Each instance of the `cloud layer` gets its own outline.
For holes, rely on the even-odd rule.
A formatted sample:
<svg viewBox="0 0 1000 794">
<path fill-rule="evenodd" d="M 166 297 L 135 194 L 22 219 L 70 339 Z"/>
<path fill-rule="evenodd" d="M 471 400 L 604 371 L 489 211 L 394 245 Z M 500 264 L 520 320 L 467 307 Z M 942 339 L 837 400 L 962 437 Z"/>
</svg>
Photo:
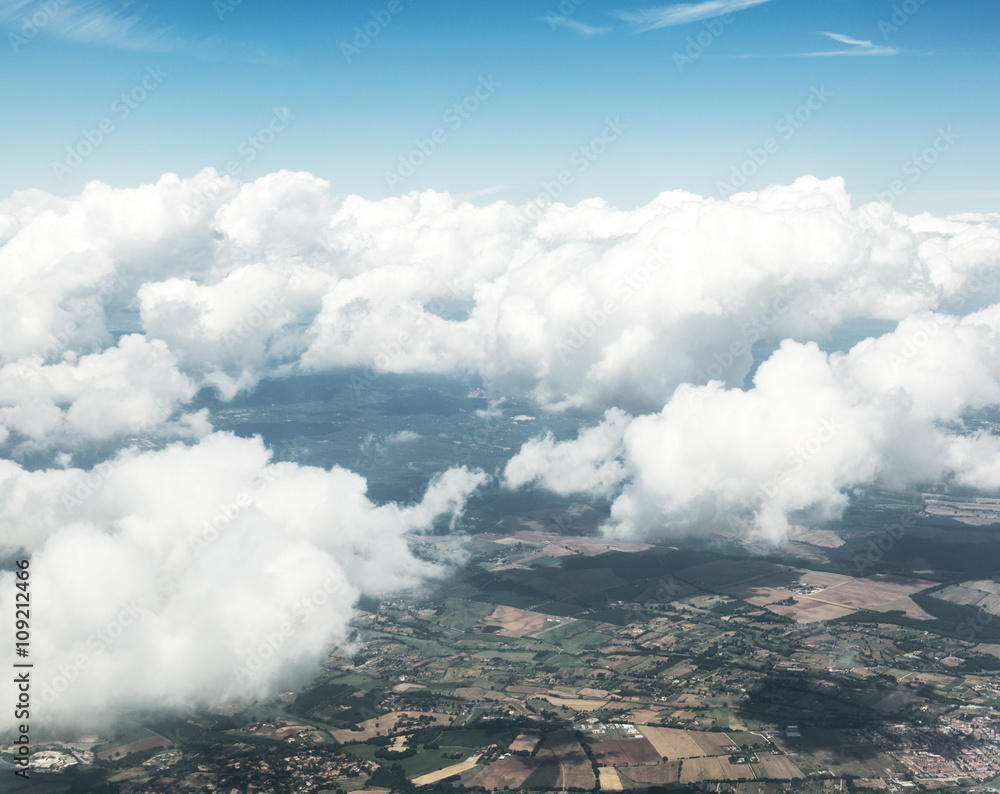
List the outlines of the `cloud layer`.
<svg viewBox="0 0 1000 794">
<path fill-rule="evenodd" d="M 542 411 L 594 411 L 595 419 L 571 442 L 544 436 L 525 445 L 505 466 L 506 485 L 594 495 L 612 501 L 611 534 L 649 536 L 696 530 L 705 520 L 735 522 L 747 531 L 780 541 L 795 523 L 839 514 L 853 489 L 876 483 L 893 488 L 941 480 L 982 489 L 1000 489 L 1000 442 L 974 421 L 976 412 L 1000 402 L 1000 214 L 909 218 L 878 202 L 855 207 L 841 180 L 808 178 L 719 201 L 674 190 L 630 211 L 593 199 L 571 207 L 556 203 L 475 206 L 432 191 L 379 201 L 334 197 L 329 184 L 306 173 L 279 172 L 245 185 L 208 169 L 187 180 L 167 174 L 156 183 L 124 191 L 93 182 L 71 199 L 26 190 L 0 205 L 0 506 L 6 518 L 0 548 L 28 550 L 39 618 L 34 639 L 43 721 L 268 694 L 306 679 L 333 644 L 342 642 L 358 594 L 421 583 L 440 570 L 412 556 L 406 536 L 455 517 L 486 475 L 455 468 L 438 475 L 417 505 L 376 505 L 365 496 L 365 479 L 344 469 L 272 464 L 263 443 L 213 432 L 211 415 L 191 407 L 202 388 L 228 399 L 265 378 L 353 368 L 359 387 L 381 372 L 479 375 L 499 408 L 506 397 L 529 400 Z M 896 329 L 852 345 L 838 343 L 852 323 Z M 749 389 L 743 385 L 755 362 L 764 358 Z M 13 580 L 5 574 L 0 592 L 8 600 Z"/>
<path fill-rule="evenodd" d="M 839 517 L 853 488 L 874 483 L 900 489 L 942 480 L 989 490 L 1000 489 L 1000 438 L 967 419 L 974 412 L 1000 402 L 1000 305 L 960 319 L 928 312 L 903 321 L 894 332 L 861 342 L 846 353 L 825 354 L 813 343 L 786 342 L 757 370 L 751 390 L 726 389 L 721 382 L 681 386 L 660 413 L 631 417 L 618 410 L 608 411 L 602 422 L 570 441 L 556 442 L 550 435 L 527 443 L 507 465 L 504 478 L 509 487 L 539 485 L 562 494 L 581 493 L 613 499 L 608 533 L 626 536 L 660 536 L 693 531 L 713 521 L 740 524 L 774 542 L 784 539 L 797 520 Z"/>
<path fill-rule="evenodd" d="M 1000 258 L 1000 217 L 905 217 L 878 203 L 854 208 L 841 180 L 810 178 L 719 201 L 681 192 L 665 193 L 646 206 L 623 212 L 595 198 L 575 206 L 498 203 L 480 208 L 431 192 L 372 202 L 357 197 L 335 200 L 328 184 L 307 174 L 281 172 L 244 185 L 209 170 L 185 181 L 171 175 L 135 190 L 115 190 L 94 182 L 72 200 L 24 192 L 0 204 L 0 271 L 9 321 L 0 337 L 0 361 L 36 372 L 36 380 L 54 382 L 48 367 L 63 366 L 62 380 L 87 378 L 77 369 L 113 348 L 112 323 L 125 316 L 144 337 L 165 369 L 163 403 L 179 408 L 190 391 L 209 385 L 228 397 L 267 375 L 358 367 L 379 372 L 478 373 L 495 393 L 525 396 L 547 409 L 651 409 L 662 405 L 680 384 L 718 380 L 740 387 L 752 363 L 751 344 L 791 339 L 823 341 L 837 325 L 859 319 L 901 320 L 924 310 L 963 314 L 1000 298 L 994 267 Z M 118 361 L 138 356 L 138 343 L 122 340 Z M 73 395 L 39 394 L 65 411 Z M 5 418 L 8 433 L 27 425 Z"/>
<path fill-rule="evenodd" d="M 274 463 L 260 440 L 215 433 L 192 445 L 176 444 L 157 451 L 127 450 L 93 470 L 57 469 L 30 472 L 9 461 L 0 462 L 0 507 L 6 519 L 0 546 L 23 546 L 29 555 L 32 602 L 33 726 L 56 722 L 84 727 L 130 709 L 178 707 L 271 695 L 308 680 L 335 645 L 343 644 L 357 595 L 412 587 L 438 575 L 444 568 L 414 558 L 405 536 L 430 528 L 437 519 L 458 516 L 471 492 L 485 481 L 483 473 L 454 468 L 432 480 L 421 502 L 409 506 L 373 504 L 365 495 L 366 481 L 350 471 Z M 13 575 L 0 576 L 0 607 L 13 637 Z M 12 714 L 4 713 L 0 729 L 11 726 Z"/>
</svg>

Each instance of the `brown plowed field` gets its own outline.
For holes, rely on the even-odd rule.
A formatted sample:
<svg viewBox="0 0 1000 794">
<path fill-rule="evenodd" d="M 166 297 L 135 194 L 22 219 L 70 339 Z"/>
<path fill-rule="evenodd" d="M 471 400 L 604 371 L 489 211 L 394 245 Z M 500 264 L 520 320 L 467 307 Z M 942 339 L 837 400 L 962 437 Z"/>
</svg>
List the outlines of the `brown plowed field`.
<svg viewBox="0 0 1000 794">
<path fill-rule="evenodd" d="M 647 739 L 609 739 L 588 743 L 598 763 L 610 766 L 617 766 L 625 764 L 644 764 L 657 763 L 661 762 L 661 756 Z"/>
</svg>

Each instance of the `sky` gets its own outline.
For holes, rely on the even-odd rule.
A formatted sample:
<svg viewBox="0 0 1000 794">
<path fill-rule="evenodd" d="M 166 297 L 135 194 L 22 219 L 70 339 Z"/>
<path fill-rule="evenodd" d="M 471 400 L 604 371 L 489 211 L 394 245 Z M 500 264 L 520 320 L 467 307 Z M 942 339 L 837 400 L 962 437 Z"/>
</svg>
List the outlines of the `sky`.
<svg viewBox="0 0 1000 794">
<path fill-rule="evenodd" d="M 259 5 L 229 0 L 156 6 L 51 1 L 0 4 L 4 32 L 0 238 L 0 636 L 14 636 L 15 559 L 30 573 L 39 724 L 91 732 L 142 709 L 187 709 L 273 695 L 308 682 L 334 647 L 345 647 L 359 596 L 434 585 L 462 560 L 463 516 L 474 498 L 585 500 L 605 509 L 604 535 L 654 541 L 721 529 L 756 543 L 779 546 L 804 528 L 833 526 L 870 489 L 1000 496 L 1000 198 L 997 180 L 996 3 L 721 0 L 666 6 L 507 2 Z M 296 458 L 253 423 L 271 428 L 306 426 L 342 439 L 325 457 Z M 455 536 L 434 560 L 412 544 L 432 530 Z M 373 489 L 356 461 L 373 454 L 386 460 Z M 480 434 L 507 440 L 484 457 Z M 0 740 L 17 720 L 0 711 Z M 421 378 L 451 385 L 434 394 Z"/>
<path fill-rule="evenodd" d="M 165 172 L 191 177 L 204 167 L 232 168 L 250 180 L 279 169 L 304 170 L 331 182 L 333 193 L 376 199 L 429 188 L 484 201 L 524 202 L 544 193 L 572 202 L 598 195 L 627 210 L 673 188 L 723 198 L 734 190 L 789 183 L 799 176 L 843 177 L 852 196 L 866 199 L 889 191 L 902 212 L 987 211 L 998 207 L 995 142 L 1000 136 L 1000 14 L 994 1 L 814 2 L 727 0 L 661 7 L 595 0 L 480 0 L 261 4 L 231 0 L 136 3 L 3 0 L 0 11 L 6 45 L 0 49 L 4 103 L 8 108 L 0 196 L 33 187 L 68 196 L 95 178 L 119 188 L 154 181 Z M 86 132 L 96 141 L 102 119 L 114 126 L 90 153 Z M 270 125 L 282 128 L 261 147 L 252 140 Z M 134 91 L 141 100 L 121 104 Z"/>
</svg>

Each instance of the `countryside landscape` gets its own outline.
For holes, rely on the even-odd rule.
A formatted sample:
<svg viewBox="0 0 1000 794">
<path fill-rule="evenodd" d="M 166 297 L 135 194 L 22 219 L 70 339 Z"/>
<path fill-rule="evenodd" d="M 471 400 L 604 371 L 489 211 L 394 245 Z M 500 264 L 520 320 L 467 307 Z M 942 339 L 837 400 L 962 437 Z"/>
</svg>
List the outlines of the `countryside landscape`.
<svg viewBox="0 0 1000 794">
<path fill-rule="evenodd" d="M 350 647 L 336 649 L 310 685 L 277 698 L 180 716 L 137 719 L 118 734 L 47 743 L 38 755 L 55 770 L 37 790 L 68 790 L 105 781 L 120 791 L 458 792 L 463 791 L 666 791 L 762 793 L 856 791 L 990 791 L 1000 784 L 1000 585 L 991 574 L 1000 564 L 994 524 L 941 517 L 943 497 L 871 493 L 834 529 L 809 530 L 777 550 L 754 547 L 725 530 L 672 545 L 615 541 L 596 534 L 602 511 L 581 502 L 505 515 L 488 527 L 486 511 L 468 515 L 467 563 L 431 590 L 363 599 L 356 612 Z M 457 539 L 446 534 L 410 538 L 416 552 L 433 558 Z"/>
</svg>

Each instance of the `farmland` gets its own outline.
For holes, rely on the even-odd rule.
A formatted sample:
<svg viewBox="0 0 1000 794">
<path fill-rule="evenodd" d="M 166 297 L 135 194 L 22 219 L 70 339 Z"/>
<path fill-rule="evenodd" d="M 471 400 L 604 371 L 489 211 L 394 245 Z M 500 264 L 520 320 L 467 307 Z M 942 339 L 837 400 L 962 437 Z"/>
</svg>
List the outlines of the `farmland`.
<svg viewBox="0 0 1000 794">
<path fill-rule="evenodd" d="M 823 781 L 845 787 L 853 777 L 889 787 L 905 781 L 919 788 L 942 785 L 918 779 L 895 725 L 934 725 L 918 739 L 929 750 L 961 746 L 970 752 L 966 784 L 1000 776 L 1000 740 L 993 742 L 1000 704 L 1000 644 L 990 621 L 1000 589 L 995 579 L 934 572 L 891 556 L 911 552 L 902 542 L 887 553 L 887 565 L 852 573 L 865 531 L 817 530 L 794 539 L 788 556 L 720 552 L 694 543 L 685 547 L 624 543 L 570 533 L 538 513 L 508 518 L 472 539 L 470 562 L 430 592 L 388 594 L 363 600 L 352 623 L 352 651 L 332 653 L 316 680 L 276 701 L 133 727 L 98 748 L 96 763 L 138 792 L 168 773 L 196 790 L 212 781 L 254 781 L 258 788 L 278 786 L 270 771 L 294 762 L 313 772 L 329 792 L 418 790 L 439 794 L 498 790 L 711 791 L 751 794 L 823 791 Z M 174 752 L 169 767 L 144 766 L 157 752 Z M 580 532 L 595 522 L 594 510 L 580 508 Z M 418 539 L 425 549 L 438 542 L 431 536 Z M 959 745 L 946 744 L 954 734 L 965 737 Z"/>
</svg>

